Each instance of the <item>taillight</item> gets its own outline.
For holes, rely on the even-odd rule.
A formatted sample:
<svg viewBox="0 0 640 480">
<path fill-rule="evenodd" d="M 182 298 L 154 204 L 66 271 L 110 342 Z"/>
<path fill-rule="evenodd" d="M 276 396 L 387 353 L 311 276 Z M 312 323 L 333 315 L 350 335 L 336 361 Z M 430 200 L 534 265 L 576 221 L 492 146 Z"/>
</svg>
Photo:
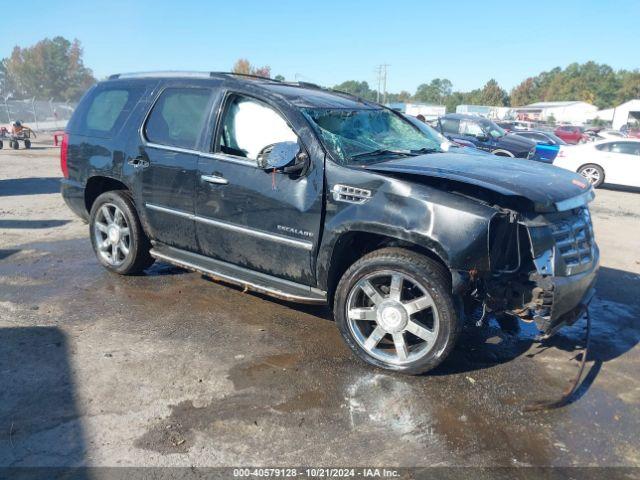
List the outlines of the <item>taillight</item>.
<svg viewBox="0 0 640 480">
<path fill-rule="evenodd" d="M 68 148 L 68 135 L 69 134 L 65 133 L 62 140 L 61 144 L 60 153 L 60 165 L 62 173 L 65 178 L 69 178 L 68 165 L 67 166 Z"/>
</svg>

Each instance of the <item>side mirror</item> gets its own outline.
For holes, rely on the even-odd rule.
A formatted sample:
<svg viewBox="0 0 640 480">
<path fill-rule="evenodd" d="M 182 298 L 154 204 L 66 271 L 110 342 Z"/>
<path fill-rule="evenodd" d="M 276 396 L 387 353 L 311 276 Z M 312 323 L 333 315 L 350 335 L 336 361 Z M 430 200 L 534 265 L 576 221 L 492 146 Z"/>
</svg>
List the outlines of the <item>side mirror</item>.
<svg viewBox="0 0 640 480">
<path fill-rule="evenodd" d="M 300 148 L 296 142 L 288 141 L 283 142 L 279 142 L 268 146 L 264 148 L 258 158 L 258 167 L 265 169 L 272 169 L 281 170 L 295 160 Z"/>
</svg>

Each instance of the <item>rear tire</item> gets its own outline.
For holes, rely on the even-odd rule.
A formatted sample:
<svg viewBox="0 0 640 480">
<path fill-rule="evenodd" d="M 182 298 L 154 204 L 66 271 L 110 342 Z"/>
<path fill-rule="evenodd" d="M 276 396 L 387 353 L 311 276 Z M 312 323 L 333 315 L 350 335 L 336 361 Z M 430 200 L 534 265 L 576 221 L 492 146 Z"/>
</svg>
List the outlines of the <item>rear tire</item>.
<svg viewBox="0 0 640 480">
<path fill-rule="evenodd" d="M 10 142 L 10 146 L 15 150 L 19 149 L 19 144 L 17 140 L 15 140 Z"/>
<path fill-rule="evenodd" d="M 446 269 L 439 263 L 425 256 L 400 248 L 385 248 L 366 255 L 354 263 L 344 274 L 337 287 L 334 303 L 334 317 L 345 342 L 360 359 L 377 367 L 409 374 L 420 374 L 432 369 L 445 359 L 455 344 L 460 330 L 460 322 L 451 293 L 450 277 Z"/>
<path fill-rule="evenodd" d="M 605 173 L 602 167 L 598 165 L 594 164 L 587 164 L 582 166 L 578 169 L 578 173 L 588 180 L 589 183 L 595 188 L 601 186 L 604 181 L 605 177 Z"/>
<path fill-rule="evenodd" d="M 91 208 L 90 219 L 90 236 L 93 248 L 100 263 L 110 271 L 123 275 L 133 275 L 138 274 L 153 264 L 154 260 L 149 253 L 151 246 L 150 242 L 142 227 L 130 193 L 125 190 L 116 190 L 103 193 L 97 197 Z"/>
</svg>

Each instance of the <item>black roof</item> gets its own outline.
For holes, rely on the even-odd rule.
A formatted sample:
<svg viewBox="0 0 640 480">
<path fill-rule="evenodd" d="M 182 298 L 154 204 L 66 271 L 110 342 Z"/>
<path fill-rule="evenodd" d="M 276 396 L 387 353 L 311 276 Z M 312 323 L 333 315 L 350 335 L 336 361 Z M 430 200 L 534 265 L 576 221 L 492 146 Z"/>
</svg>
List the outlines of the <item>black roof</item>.
<svg viewBox="0 0 640 480">
<path fill-rule="evenodd" d="M 314 84 L 303 82 L 282 82 L 277 80 L 259 76 L 222 72 L 147 72 L 111 75 L 108 80 L 161 79 L 196 79 L 200 82 L 210 79 L 223 80 L 228 84 L 237 83 L 270 93 L 285 100 L 299 108 L 324 108 L 365 109 L 379 109 L 384 107 L 373 102 L 366 101 L 356 96 L 347 93 L 321 87 Z"/>
</svg>

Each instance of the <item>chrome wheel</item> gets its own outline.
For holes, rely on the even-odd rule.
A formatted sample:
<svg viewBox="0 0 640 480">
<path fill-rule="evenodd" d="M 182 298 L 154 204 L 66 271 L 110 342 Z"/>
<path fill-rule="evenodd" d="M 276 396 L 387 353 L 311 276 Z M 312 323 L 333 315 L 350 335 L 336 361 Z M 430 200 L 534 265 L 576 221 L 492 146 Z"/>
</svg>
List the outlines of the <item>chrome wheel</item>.
<svg viewBox="0 0 640 480">
<path fill-rule="evenodd" d="M 348 296 L 346 310 L 347 323 L 353 336 L 361 348 L 374 358 L 390 364 L 403 365 L 417 361 L 431 351 L 435 344 L 439 329 L 439 315 L 432 297 L 417 280 L 401 272 L 388 270 L 375 272 L 364 277 L 355 284 Z"/>
<path fill-rule="evenodd" d="M 95 216 L 93 228 L 96 247 L 100 256 L 111 266 L 118 266 L 123 264 L 130 254 L 131 242 L 130 228 L 122 211 L 115 205 L 111 203 L 106 203 L 101 205 Z"/>
<path fill-rule="evenodd" d="M 596 168 L 592 167 L 586 167 L 580 171 L 580 174 L 589 181 L 589 183 L 593 185 L 598 183 L 600 180 L 600 173 Z"/>
</svg>

